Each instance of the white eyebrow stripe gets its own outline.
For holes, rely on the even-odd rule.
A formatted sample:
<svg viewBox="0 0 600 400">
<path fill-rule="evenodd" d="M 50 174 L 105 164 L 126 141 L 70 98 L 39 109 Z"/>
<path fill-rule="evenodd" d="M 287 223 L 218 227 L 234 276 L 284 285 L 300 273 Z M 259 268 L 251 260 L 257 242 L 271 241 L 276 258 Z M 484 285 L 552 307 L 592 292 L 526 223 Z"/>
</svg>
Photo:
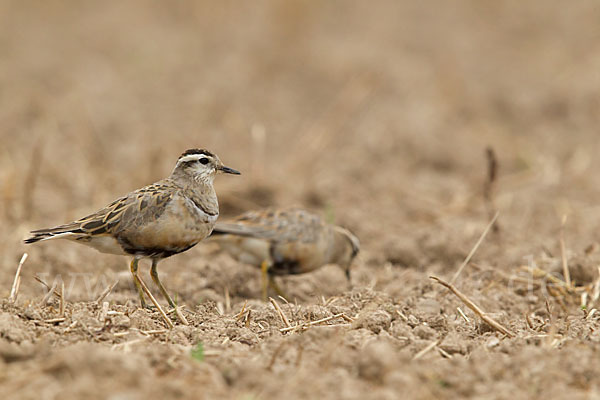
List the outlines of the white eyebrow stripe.
<svg viewBox="0 0 600 400">
<path fill-rule="evenodd" d="M 207 157 L 206 155 L 202 154 L 192 154 L 181 157 L 178 161 L 178 163 L 182 162 L 186 162 L 197 161 L 201 158 Z"/>
</svg>

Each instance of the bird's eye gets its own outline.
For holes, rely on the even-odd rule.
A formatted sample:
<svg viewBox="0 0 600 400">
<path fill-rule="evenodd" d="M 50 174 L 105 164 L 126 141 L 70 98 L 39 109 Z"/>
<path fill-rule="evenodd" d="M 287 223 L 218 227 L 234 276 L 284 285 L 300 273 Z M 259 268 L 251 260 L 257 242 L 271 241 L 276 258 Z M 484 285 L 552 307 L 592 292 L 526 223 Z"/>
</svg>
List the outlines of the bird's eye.
<svg viewBox="0 0 600 400">
<path fill-rule="evenodd" d="M 199 162 L 204 165 L 208 164 L 209 163 L 209 159 L 207 158 L 203 158 L 199 159 Z"/>
</svg>

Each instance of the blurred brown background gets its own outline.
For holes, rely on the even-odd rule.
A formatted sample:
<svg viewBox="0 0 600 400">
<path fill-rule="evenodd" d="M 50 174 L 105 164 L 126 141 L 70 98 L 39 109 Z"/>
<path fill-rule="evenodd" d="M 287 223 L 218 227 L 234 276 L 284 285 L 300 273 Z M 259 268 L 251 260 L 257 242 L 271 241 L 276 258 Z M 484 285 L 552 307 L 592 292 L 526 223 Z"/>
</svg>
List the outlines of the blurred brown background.
<svg viewBox="0 0 600 400">
<path fill-rule="evenodd" d="M 377 307 L 399 308 L 410 317 L 425 293 L 443 304 L 452 301 L 427 282 L 429 273 L 449 276 L 463 260 L 496 208 L 500 210 L 499 232 L 490 235 L 475 257 L 475 271 L 513 271 L 529 257 L 544 255 L 558 266 L 560 222 L 566 214 L 565 234 L 568 257 L 585 254 L 573 279 L 584 284 L 596 278 L 598 227 L 600 220 L 599 132 L 600 120 L 600 8 L 597 1 L 360 1 L 261 0 L 253 1 L 0 1 L 0 295 L 8 296 L 17 262 L 26 250 L 30 256 L 24 268 L 19 301 L 36 303 L 44 292 L 32 274 L 88 274 L 96 292 L 118 277 L 121 283 L 110 296 L 111 308 L 135 301 L 124 257 L 102 255 L 82 246 L 58 242 L 27 247 L 21 242 L 29 230 L 59 224 L 86 215 L 127 192 L 169 175 L 180 152 L 200 146 L 216 152 L 225 164 L 243 172 L 241 177 L 219 176 L 216 183 L 223 218 L 251 209 L 273 205 L 301 205 L 315 210 L 356 232 L 364 247 L 355 266 L 354 292 L 347 292 L 342 272 L 330 267 L 283 282 L 310 318 L 327 296 L 346 296 L 338 303 L 357 313 L 356 299 L 385 297 Z M 271 309 L 257 301 L 260 289 L 258 273 L 200 246 L 160 264 L 165 283 L 203 321 L 174 337 L 156 337 L 157 353 L 104 352 L 102 347 L 83 348 L 84 359 L 68 365 L 76 371 L 85 366 L 77 387 L 57 375 L 62 386 L 86 389 L 99 376 L 113 382 L 112 373 L 98 374 L 87 358 L 123 368 L 125 387 L 138 375 L 138 366 L 158 366 L 155 375 L 174 371 L 152 360 L 174 357 L 178 377 L 202 380 L 207 370 L 217 378 L 205 387 L 222 395 L 232 384 L 240 394 L 263 390 L 264 397 L 278 398 L 285 376 L 291 394 L 319 384 L 321 398 L 334 387 L 356 396 L 368 393 L 396 398 L 384 388 L 409 388 L 422 396 L 486 394 L 468 383 L 443 384 L 440 377 L 459 376 L 455 368 L 513 396 L 518 385 L 524 398 L 534 393 L 526 372 L 539 365 L 558 374 L 585 366 L 574 352 L 539 354 L 535 343 L 488 353 L 487 335 L 475 339 L 457 316 L 457 348 L 484 348 L 485 355 L 461 364 L 437 363 L 431 376 L 431 365 L 411 363 L 412 357 L 438 336 L 431 328 L 415 333 L 392 311 L 391 324 L 375 339 L 354 326 L 347 336 L 289 336 L 308 349 L 302 361 L 312 369 L 298 372 L 293 361 L 275 372 L 251 374 L 245 363 L 262 368 L 287 337 L 273 332 L 256 337 L 259 327 L 239 328 L 231 316 L 250 298 L 255 310 L 271 316 Z M 524 329 L 524 312 L 547 309 L 542 297 L 517 297 L 500 285 L 485 286 L 477 278 L 469 289 L 491 310 L 504 309 L 513 328 Z M 19 308 L 7 308 L 0 326 L 25 326 L 0 332 L 15 343 L 31 341 L 40 333 Z M 402 373 L 374 391 L 367 370 L 391 353 L 401 358 L 388 364 Z M 69 337 L 61 326 L 47 328 L 58 353 L 39 353 L 62 360 L 61 347 L 67 342 L 89 341 L 88 332 L 79 327 Z M 224 352 L 216 361 L 192 366 L 186 349 L 199 340 Z M 492 148 L 498 159 L 498 175 L 489 204 L 485 202 L 486 148 Z M 80 279 L 69 291 L 68 312 L 90 300 L 90 292 Z M 553 375 L 533 372 L 538 387 L 554 395 L 567 386 Z M 384 335 L 405 352 L 361 352 L 368 340 L 380 340 Z M 569 388 L 589 388 L 588 372 L 572 377 Z M 232 298 L 226 318 L 209 307 L 228 302 Z M 575 341 L 585 329 L 573 333 L 568 326 L 561 331 Z M 325 349 L 344 351 L 332 363 Z M 149 375 L 142 386 L 151 392 L 156 384 Z M 85 314 L 89 324 L 98 324 L 93 310 Z M 236 367 L 234 354 L 248 357 Z M 171 374 L 159 386 L 170 388 Z M 108 344 L 127 340 L 110 336 Z M 456 303 L 444 317 L 451 320 Z M 27 377 L 17 366 L 13 375 Z M 146 316 L 142 324 L 159 323 Z M 581 311 L 571 304 L 571 316 Z"/>
<path fill-rule="evenodd" d="M 582 0 L 565 7 L 563 2 L 484 2 L 467 0 L 449 3 L 382 1 L 377 3 L 336 1 L 176 2 L 37 2 L 3 1 L 0 5 L 0 196 L 2 270 L 11 268 L 24 250 L 20 242 L 29 229 L 56 224 L 85 215 L 126 192 L 166 176 L 183 150 L 203 146 L 217 152 L 225 163 L 243 171 L 241 178 L 219 177 L 217 187 L 225 217 L 250 208 L 296 204 L 319 210 L 359 233 L 367 253 L 379 252 L 389 238 L 412 238 L 418 229 L 441 231 L 452 237 L 466 238 L 466 247 L 482 223 L 489 218 L 481 194 L 486 175 L 484 149 L 489 146 L 496 151 L 500 167 L 495 205 L 501 209 L 506 240 L 527 238 L 531 248 L 514 250 L 519 257 L 555 234 L 563 214 L 570 214 L 570 225 L 590 242 L 598 219 L 597 131 L 600 118 L 600 27 L 597 3 Z M 88 259 L 116 260 L 60 243 L 60 249 Z M 38 256 L 31 263 L 44 263 Z"/>
</svg>

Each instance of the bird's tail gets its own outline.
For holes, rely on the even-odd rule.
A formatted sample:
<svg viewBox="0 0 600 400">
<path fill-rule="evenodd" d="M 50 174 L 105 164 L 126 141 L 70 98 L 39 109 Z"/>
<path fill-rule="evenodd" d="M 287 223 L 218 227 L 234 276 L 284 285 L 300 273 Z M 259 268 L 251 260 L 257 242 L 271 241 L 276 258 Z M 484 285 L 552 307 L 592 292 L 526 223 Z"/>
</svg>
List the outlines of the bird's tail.
<svg viewBox="0 0 600 400">
<path fill-rule="evenodd" d="M 225 235 L 228 234 L 240 236 L 260 237 L 268 232 L 265 229 L 260 227 L 256 227 L 233 223 L 221 223 L 217 222 L 211 234 L 211 236 Z"/>
<path fill-rule="evenodd" d="M 73 224 L 75 223 L 58 226 L 58 227 L 36 230 L 30 232 L 31 236 L 23 241 L 27 244 L 34 243 L 40 241 L 61 238 L 65 238 L 75 236 L 84 233 L 79 224 Z"/>
</svg>

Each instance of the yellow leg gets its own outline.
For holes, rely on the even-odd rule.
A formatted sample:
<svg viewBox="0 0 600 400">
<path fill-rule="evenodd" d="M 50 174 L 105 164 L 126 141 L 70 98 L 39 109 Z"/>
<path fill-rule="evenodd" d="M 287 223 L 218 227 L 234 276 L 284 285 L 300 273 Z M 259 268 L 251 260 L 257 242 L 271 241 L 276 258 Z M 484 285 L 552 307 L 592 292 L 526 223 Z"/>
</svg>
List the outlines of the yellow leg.
<svg viewBox="0 0 600 400">
<path fill-rule="evenodd" d="M 146 303 L 143 292 L 139 277 L 137 273 L 138 267 L 138 259 L 134 257 L 131 262 L 130 267 L 131 272 L 133 277 L 134 283 L 138 292 L 142 308 L 146 308 Z"/>
<path fill-rule="evenodd" d="M 351 277 L 351 273 L 350 266 L 347 266 L 345 270 L 345 275 L 348 283 L 351 285 L 352 282 Z"/>
<path fill-rule="evenodd" d="M 268 277 L 269 281 L 269 286 L 280 296 L 286 299 L 287 301 L 288 297 L 279 286 L 276 282 L 275 283 L 274 277 L 270 276 Z"/>
<path fill-rule="evenodd" d="M 267 294 L 269 278 L 268 273 L 269 265 L 267 261 L 266 260 L 262 262 L 261 267 L 261 277 L 262 297 L 263 301 L 267 302 Z"/>
<path fill-rule="evenodd" d="M 162 294 L 172 308 L 175 308 L 176 306 L 171 297 L 168 293 L 166 289 L 160 281 L 157 270 L 157 266 L 158 262 L 155 258 L 152 262 L 151 272 L 151 276 L 156 285 L 158 286 Z"/>
</svg>

